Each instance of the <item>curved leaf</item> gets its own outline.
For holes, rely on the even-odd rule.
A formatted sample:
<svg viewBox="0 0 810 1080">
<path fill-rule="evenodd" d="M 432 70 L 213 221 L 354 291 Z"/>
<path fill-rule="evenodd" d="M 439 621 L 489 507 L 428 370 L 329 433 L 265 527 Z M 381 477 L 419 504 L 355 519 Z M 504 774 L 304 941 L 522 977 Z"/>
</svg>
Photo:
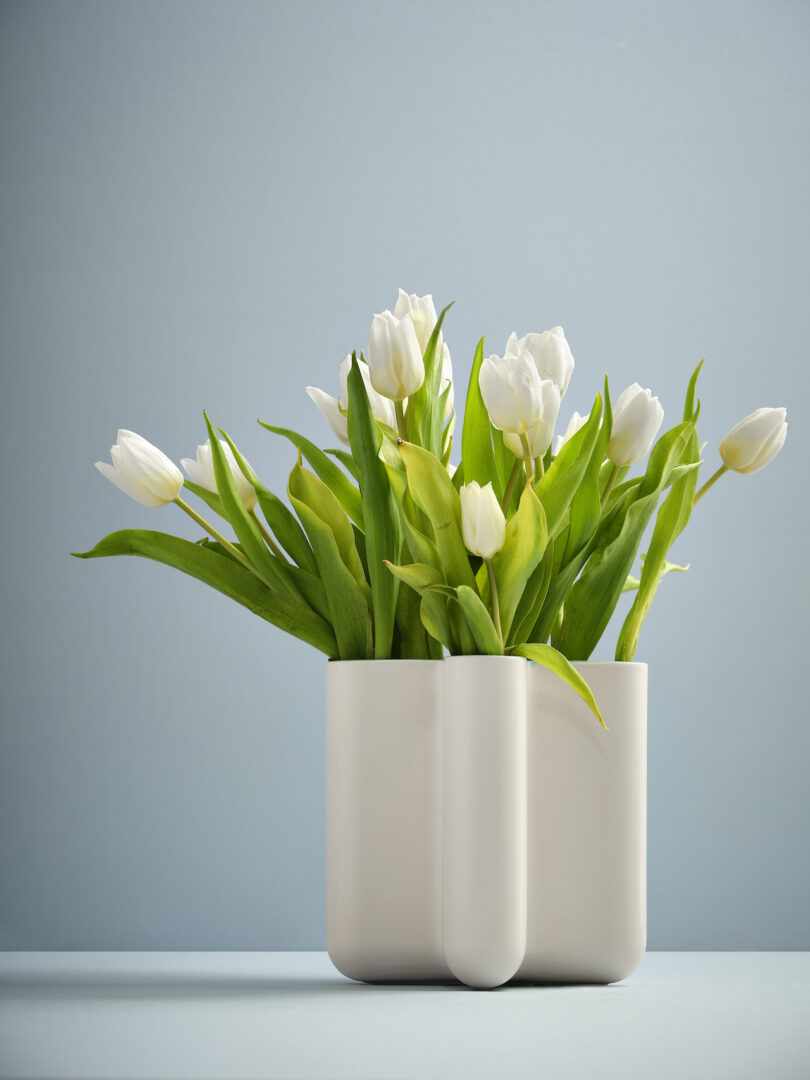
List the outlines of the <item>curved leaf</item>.
<svg viewBox="0 0 810 1080">
<path fill-rule="evenodd" d="M 527 644 L 516 646 L 512 651 L 513 655 L 522 656 L 551 670 L 566 682 L 580 697 L 588 706 L 605 730 L 606 726 L 599 710 L 593 694 L 587 683 L 570 663 L 564 655 L 551 646 L 543 644 Z"/>
</svg>

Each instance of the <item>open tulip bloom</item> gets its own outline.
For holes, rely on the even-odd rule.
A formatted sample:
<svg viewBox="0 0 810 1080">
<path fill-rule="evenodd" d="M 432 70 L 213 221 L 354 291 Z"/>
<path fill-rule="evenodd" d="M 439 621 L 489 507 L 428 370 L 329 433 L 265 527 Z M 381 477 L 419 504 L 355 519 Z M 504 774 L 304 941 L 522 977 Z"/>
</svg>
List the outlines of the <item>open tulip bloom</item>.
<svg viewBox="0 0 810 1080">
<path fill-rule="evenodd" d="M 659 436 L 664 410 L 651 392 L 633 383 L 612 406 L 607 379 L 586 417 L 576 413 L 554 443 L 559 410 L 575 365 L 562 328 L 508 339 L 503 356 L 484 357 L 483 338 L 476 350 L 465 403 L 460 465 L 450 465 L 455 419 L 450 353 L 441 333 L 448 307 L 437 316 L 432 298 L 400 293 L 394 307 L 371 320 L 368 357 L 353 352 L 341 365 L 339 399 L 310 386 L 306 389 L 345 449 L 323 450 L 295 431 L 260 421 L 264 428 L 287 439 L 298 451 L 284 501 L 265 486 L 229 436 L 205 417 L 208 441 L 182 462 L 188 480 L 165 454 L 139 435 L 121 429 L 109 463 L 96 463 L 106 477 L 143 506 L 177 505 L 205 532 L 197 543 L 159 531 L 129 529 L 112 533 L 80 558 L 134 554 L 164 563 L 199 579 L 334 659 L 439 659 L 445 654 L 518 655 L 545 665 L 566 680 L 600 717 L 593 695 L 570 661 L 589 659 L 623 594 L 631 597 L 615 650 L 616 660 L 630 661 L 659 583 L 675 565 L 666 558 L 696 504 L 726 471 L 755 472 L 774 459 L 786 439 L 785 409 L 759 409 L 736 425 L 720 444 L 721 465 L 699 490 L 698 365 L 689 380 L 681 419 Z M 216 526 L 180 496 L 185 489 L 203 502 Z M 637 578 L 632 573 L 649 526 L 650 533 Z"/>
</svg>

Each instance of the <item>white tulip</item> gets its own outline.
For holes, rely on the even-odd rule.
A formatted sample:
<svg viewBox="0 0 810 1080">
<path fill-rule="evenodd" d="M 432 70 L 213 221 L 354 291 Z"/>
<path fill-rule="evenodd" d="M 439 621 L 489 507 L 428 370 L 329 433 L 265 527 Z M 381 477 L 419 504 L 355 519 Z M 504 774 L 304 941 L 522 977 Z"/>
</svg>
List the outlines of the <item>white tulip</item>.
<svg viewBox="0 0 810 1080">
<path fill-rule="evenodd" d="M 408 314 L 399 319 L 387 310 L 374 316 L 370 328 L 368 344 L 368 362 L 372 386 L 380 394 L 395 401 L 401 401 L 415 393 L 422 385 L 425 375 L 423 358 L 413 321 Z"/>
<path fill-rule="evenodd" d="M 183 486 L 183 477 L 178 467 L 160 450 L 138 434 L 119 428 L 116 443 L 109 452 L 113 463 L 95 462 L 97 469 L 114 484 L 136 501 L 147 507 L 157 507 L 173 501 L 178 497 Z"/>
<path fill-rule="evenodd" d="M 508 338 L 505 351 L 507 355 L 514 355 L 522 351 L 528 351 L 534 360 L 541 379 L 549 379 L 556 384 L 560 397 L 565 396 L 574 368 L 574 359 L 561 325 L 541 333 L 530 333 L 519 339 L 514 332 Z"/>
<path fill-rule="evenodd" d="M 317 387 L 309 386 L 305 388 L 308 395 L 320 410 L 330 425 L 337 438 L 346 445 L 349 445 L 348 424 L 346 413 L 348 409 L 348 376 L 351 369 L 352 359 L 351 355 L 346 355 L 340 366 L 340 380 L 341 392 L 339 400 Z M 376 392 L 372 387 L 368 365 L 362 359 L 358 362 L 374 417 L 391 427 L 397 427 L 394 407 L 391 401 Z"/>
<path fill-rule="evenodd" d="M 558 436 L 556 440 L 554 452 L 555 456 L 559 454 L 562 447 L 569 441 L 572 436 L 584 426 L 588 419 L 588 416 L 581 416 L 578 412 L 574 412 L 571 417 L 564 434 Z"/>
<path fill-rule="evenodd" d="M 607 450 L 607 456 L 616 466 L 630 466 L 638 463 L 648 454 L 663 421 L 664 412 L 657 397 L 653 397 L 650 389 L 642 389 L 638 383 L 634 383 L 622 392 L 613 410 L 613 419 L 611 436 Z"/>
<path fill-rule="evenodd" d="M 527 432 L 544 417 L 544 394 L 542 382 L 530 353 L 523 351 L 502 357 L 491 355 L 483 361 L 479 373 L 479 387 L 492 424 L 499 430 L 519 436 Z"/>
<path fill-rule="evenodd" d="M 754 472 L 764 467 L 779 453 L 785 441 L 787 432 L 786 408 L 759 408 L 735 425 L 720 443 L 719 451 L 725 466 L 734 471 L 745 474 Z"/>
<path fill-rule="evenodd" d="M 490 482 L 482 488 L 476 481 L 461 486 L 460 491 L 462 522 L 462 533 L 465 546 L 474 554 L 487 560 L 503 547 L 505 540 L 506 519 Z"/>
<path fill-rule="evenodd" d="M 536 458 L 545 454 L 551 444 L 560 406 L 560 394 L 555 384 L 550 380 L 543 379 L 541 383 L 541 394 L 543 406 L 542 416 L 527 432 L 531 457 Z M 515 434 L 504 432 L 503 437 L 505 446 L 517 457 L 523 458 L 524 454 L 521 439 Z"/>
<path fill-rule="evenodd" d="M 437 323 L 437 316 L 433 300 L 430 294 L 420 297 L 415 294 L 407 294 L 400 287 L 393 314 L 398 320 L 407 315 L 411 318 L 423 357 L 432 333 Z"/>
<path fill-rule="evenodd" d="M 443 342 L 442 349 L 442 365 L 441 374 L 440 393 L 444 393 L 449 387 L 449 392 L 446 401 L 444 411 L 444 419 L 447 420 L 452 412 L 454 405 L 454 394 L 453 377 L 451 357 L 447 344 Z"/>
<path fill-rule="evenodd" d="M 192 482 L 216 494 L 218 490 L 216 482 L 210 438 L 205 444 L 196 447 L 196 459 L 181 458 L 181 465 Z M 235 484 L 238 496 L 248 511 L 252 511 L 257 502 L 255 489 L 242 473 L 230 447 L 225 440 L 219 440 Z"/>
</svg>

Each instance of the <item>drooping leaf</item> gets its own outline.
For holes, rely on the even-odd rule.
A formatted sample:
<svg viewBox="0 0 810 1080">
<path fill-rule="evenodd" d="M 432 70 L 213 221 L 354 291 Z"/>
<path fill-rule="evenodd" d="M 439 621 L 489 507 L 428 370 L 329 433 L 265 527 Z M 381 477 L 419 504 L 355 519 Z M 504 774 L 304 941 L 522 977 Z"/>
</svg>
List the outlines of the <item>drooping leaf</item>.
<svg viewBox="0 0 810 1080">
<path fill-rule="evenodd" d="M 253 574 L 230 557 L 225 558 L 206 546 L 160 532 L 130 529 L 109 534 L 87 553 L 73 553 L 82 559 L 121 555 L 139 556 L 165 564 L 192 576 L 233 599 L 260 617 L 313 646 L 331 657 L 337 657 L 337 644 L 331 626 L 302 600 L 294 600 L 272 591 Z"/>
<path fill-rule="evenodd" d="M 543 644 L 531 644 L 527 643 L 515 647 L 512 651 L 513 655 L 522 656 L 551 670 L 566 682 L 580 697 L 588 706 L 603 727 L 606 727 L 592 692 L 587 683 L 566 658 L 566 657 L 551 646 Z"/>
<path fill-rule="evenodd" d="M 420 563 L 397 566 L 385 560 L 385 564 L 389 571 L 412 589 L 420 592 L 429 586 L 444 584 L 444 579 L 440 570 L 432 566 Z"/>
<path fill-rule="evenodd" d="M 397 564 L 402 544 L 402 535 L 398 510 L 395 504 L 386 468 L 378 455 L 380 438 L 369 401 L 366 386 L 357 360 L 354 356 L 348 379 L 349 407 L 348 427 L 353 456 L 357 465 L 362 497 L 362 523 L 366 541 L 366 554 L 371 587 L 374 619 L 374 657 L 379 660 L 391 658 L 399 582 L 384 566 L 385 559 Z"/>
</svg>

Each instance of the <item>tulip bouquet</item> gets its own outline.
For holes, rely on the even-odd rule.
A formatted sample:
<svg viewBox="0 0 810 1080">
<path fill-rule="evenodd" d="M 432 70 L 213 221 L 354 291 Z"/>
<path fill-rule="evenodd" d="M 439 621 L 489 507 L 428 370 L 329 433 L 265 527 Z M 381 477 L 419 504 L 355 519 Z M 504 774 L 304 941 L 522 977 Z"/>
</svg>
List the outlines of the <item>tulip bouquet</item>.
<svg viewBox="0 0 810 1080">
<path fill-rule="evenodd" d="M 96 463 L 102 474 L 146 507 L 174 503 L 194 520 L 206 535 L 196 543 L 162 532 L 130 529 L 112 533 L 80 558 L 133 554 L 165 563 L 205 582 L 334 659 L 438 659 L 444 654 L 516 654 L 546 665 L 566 680 L 599 716 L 591 691 L 570 662 L 590 657 L 624 592 L 634 594 L 616 645 L 616 660 L 630 661 L 658 585 L 669 571 L 688 569 L 667 561 L 668 551 L 689 520 L 692 508 L 726 471 L 754 472 L 773 459 L 786 439 L 786 409 L 759 409 L 733 428 L 719 446 L 722 465 L 699 490 L 697 366 L 688 383 L 682 419 L 659 437 L 664 411 L 652 393 L 633 383 L 612 405 L 607 378 L 588 415 L 573 414 L 564 433 L 553 440 L 561 402 L 569 386 L 575 362 L 561 327 L 508 339 L 503 355 L 484 356 L 484 339 L 478 343 L 466 397 L 459 466 L 451 465 L 455 417 L 451 358 L 442 334 L 447 307 L 437 317 L 432 298 L 400 293 L 394 310 L 373 316 L 366 355 L 353 353 L 341 363 L 339 399 L 311 386 L 306 389 L 344 447 L 325 451 L 290 429 L 259 421 L 264 428 L 288 439 L 299 452 L 288 482 L 289 507 L 264 485 L 228 434 L 205 418 L 209 440 L 183 466 L 188 478 L 158 449 L 135 433 L 121 429 L 109 463 Z M 229 538 L 180 496 L 184 488 L 227 524 L 234 535 Z M 631 574 L 649 524 L 653 527 L 637 578 Z"/>
</svg>

